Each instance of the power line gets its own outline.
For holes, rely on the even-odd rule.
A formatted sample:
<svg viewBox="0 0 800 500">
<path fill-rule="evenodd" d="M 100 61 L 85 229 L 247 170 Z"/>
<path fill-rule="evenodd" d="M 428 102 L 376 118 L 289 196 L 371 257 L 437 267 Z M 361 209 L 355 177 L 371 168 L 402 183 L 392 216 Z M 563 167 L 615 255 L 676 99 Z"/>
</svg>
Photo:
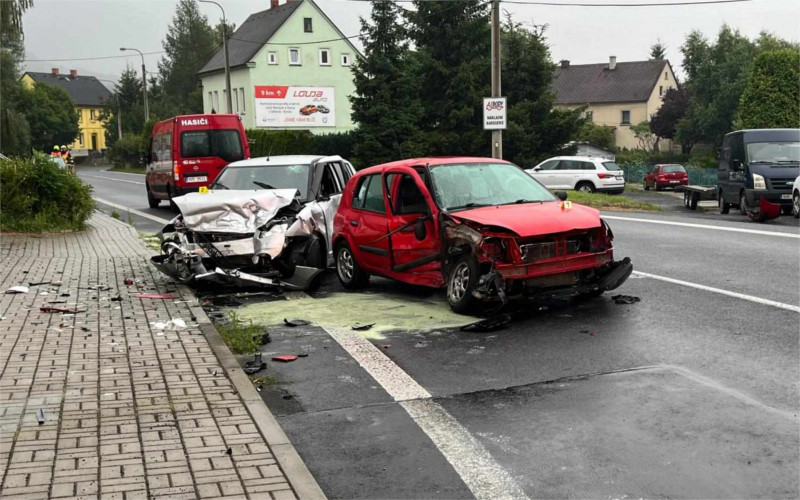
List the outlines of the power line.
<svg viewBox="0 0 800 500">
<path fill-rule="evenodd" d="M 114 56 L 91 57 L 85 58 L 72 58 L 38 59 L 26 59 L 22 62 L 59 62 L 82 61 L 96 60 L 111 59 L 119 58 L 138 57 L 135 55 L 116 55 Z M 153 52 L 146 52 L 142 54 L 144 55 L 164 54 L 167 51 L 155 51 Z"/>
<path fill-rule="evenodd" d="M 752 0 L 695 0 L 682 2 L 677 1 L 639 3 L 582 3 L 528 0 L 500 0 L 501 3 L 532 5 L 558 6 L 567 7 L 645 7 L 668 6 L 684 6 L 714 4 L 737 3 L 754 1 Z M 473 0 L 342 0 L 345 1 L 362 2 L 385 1 L 396 3 L 412 3 L 416 2 L 425 3 L 441 3 L 443 2 L 456 3 L 468 2 Z"/>
</svg>

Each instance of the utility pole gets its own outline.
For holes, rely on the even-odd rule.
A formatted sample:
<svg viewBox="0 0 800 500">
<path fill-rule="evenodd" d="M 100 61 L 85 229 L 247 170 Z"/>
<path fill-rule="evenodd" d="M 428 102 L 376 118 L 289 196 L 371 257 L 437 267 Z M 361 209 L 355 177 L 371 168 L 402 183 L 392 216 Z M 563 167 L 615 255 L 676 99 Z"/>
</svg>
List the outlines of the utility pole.
<svg viewBox="0 0 800 500">
<path fill-rule="evenodd" d="M 226 97 L 227 113 L 229 114 L 233 113 L 230 74 L 229 55 L 227 38 L 227 24 L 224 10 L 220 4 L 212 0 L 198 0 L 202 3 L 209 3 L 217 5 L 222 12 L 222 25 L 223 23 L 222 31 L 224 56 L 226 87 Z"/>
<path fill-rule="evenodd" d="M 500 23 L 500 0 L 492 0 L 491 27 L 491 97 L 501 97 L 501 49 L 500 38 L 501 34 Z M 492 130 L 492 145 L 491 149 L 493 158 L 502 159 L 502 130 Z"/>
<path fill-rule="evenodd" d="M 139 53 L 141 57 L 142 61 L 142 74 L 143 96 L 143 100 L 144 112 L 145 124 L 149 119 L 149 109 L 148 104 L 147 89 L 146 70 L 144 57 L 143 53 L 139 50 L 134 48 L 126 48 L 122 47 L 119 51 L 135 51 Z"/>
</svg>

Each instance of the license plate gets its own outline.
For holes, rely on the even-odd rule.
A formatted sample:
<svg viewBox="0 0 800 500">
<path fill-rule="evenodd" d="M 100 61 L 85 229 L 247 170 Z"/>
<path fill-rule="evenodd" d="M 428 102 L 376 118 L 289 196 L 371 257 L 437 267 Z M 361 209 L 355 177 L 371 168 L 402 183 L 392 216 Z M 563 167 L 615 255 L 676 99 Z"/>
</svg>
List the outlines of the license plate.
<svg viewBox="0 0 800 500">
<path fill-rule="evenodd" d="M 680 181 L 676 180 L 671 180 L 670 183 L 672 184 L 676 184 Z"/>
<path fill-rule="evenodd" d="M 193 177 L 186 177 L 185 181 L 190 183 L 207 182 L 207 176 L 197 176 Z"/>
<path fill-rule="evenodd" d="M 782 194 L 781 197 L 782 200 L 790 200 L 792 199 L 792 195 L 790 194 Z"/>
<path fill-rule="evenodd" d="M 618 176 L 614 178 L 617 180 L 624 180 L 624 177 L 622 176 Z"/>
</svg>

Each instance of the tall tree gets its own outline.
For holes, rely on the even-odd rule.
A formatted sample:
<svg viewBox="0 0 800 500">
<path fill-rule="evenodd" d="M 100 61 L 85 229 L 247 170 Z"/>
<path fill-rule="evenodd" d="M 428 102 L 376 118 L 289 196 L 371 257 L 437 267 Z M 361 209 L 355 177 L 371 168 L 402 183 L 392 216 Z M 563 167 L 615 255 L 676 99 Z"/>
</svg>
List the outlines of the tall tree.
<svg viewBox="0 0 800 500">
<path fill-rule="evenodd" d="M 667 47 L 662 43 L 659 38 L 650 48 L 650 58 L 654 60 L 665 60 Z"/>
<path fill-rule="evenodd" d="M 122 116 L 122 127 L 123 135 L 140 133 L 144 122 L 143 111 L 142 82 L 138 72 L 129 66 L 121 75 L 114 88 L 114 98 L 107 102 L 102 117 L 106 131 L 106 143 L 112 147 L 118 135 L 117 121 L 121 110 Z"/>
<path fill-rule="evenodd" d="M 503 68 L 503 94 L 509 99 L 508 126 L 503 156 L 522 166 L 533 166 L 540 160 L 562 151 L 565 144 L 574 139 L 583 122 L 582 110 L 567 110 L 553 109 L 555 95 L 549 90 L 555 68 L 551 59 L 545 36 L 546 26 L 526 27 L 511 20 L 509 15 L 503 26 L 502 38 Z"/>
<path fill-rule="evenodd" d="M 176 11 L 163 44 L 166 54 L 159 63 L 159 74 L 165 95 L 176 104 L 182 113 L 193 113 L 202 112 L 202 91 L 199 87 L 196 73 L 200 70 L 217 46 L 214 29 L 209 26 L 207 17 L 201 14 L 195 0 L 179 0 Z"/>
<path fill-rule="evenodd" d="M 23 57 L 24 51 L 22 16 L 26 10 L 33 6 L 33 0 L 2 0 L 0 4 L 0 149 L 4 153 L 10 155 L 25 155 L 30 153 L 30 142 L 29 125 L 22 108 L 22 98 L 24 90 L 19 81 L 19 64 Z"/>
<path fill-rule="evenodd" d="M 350 99 L 352 106 L 352 118 L 359 126 L 354 153 L 360 165 L 372 165 L 398 158 L 421 155 L 419 124 L 423 112 L 419 97 L 419 89 L 408 44 L 406 28 L 399 21 L 401 10 L 394 2 L 373 1 L 370 21 L 361 18 L 364 57 L 357 60 L 353 66 L 353 73 L 356 92 Z"/>
<path fill-rule="evenodd" d="M 414 0 L 415 11 L 408 11 L 406 15 L 410 23 L 410 37 L 417 50 L 417 69 L 421 88 L 420 97 L 424 110 L 420 126 L 430 154 L 448 155 L 459 154 L 489 154 L 490 134 L 482 130 L 482 98 L 489 95 L 490 81 L 489 45 L 490 41 L 487 3 L 477 0 L 463 0 L 455 2 L 434 2 L 423 0 Z"/>
<path fill-rule="evenodd" d="M 687 91 L 682 88 L 670 88 L 665 93 L 661 107 L 651 119 L 650 124 L 650 130 L 658 137 L 669 139 L 674 139 L 676 136 L 676 130 L 678 123 L 686 114 L 687 109 L 689 105 L 689 97 Z M 682 144 L 682 152 L 687 155 L 692 147 L 688 144 Z"/>
<path fill-rule="evenodd" d="M 32 147 L 41 151 L 51 151 L 54 145 L 68 144 L 73 142 L 79 133 L 78 120 L 78 114 L 73 102 L 65 91 L 60 88 L 39 83 L 29 90 L 24 91 L 23 101 L 26 115 L 30 126 Z"/>
<path fill-rule="evenodd" d="M 800 51 L 791 47 L 780 50 L 768 51 L 761 54 L 755 59 L 753 71 L 739 104 L 736 128 L 800 128 Z"/>
</svg>

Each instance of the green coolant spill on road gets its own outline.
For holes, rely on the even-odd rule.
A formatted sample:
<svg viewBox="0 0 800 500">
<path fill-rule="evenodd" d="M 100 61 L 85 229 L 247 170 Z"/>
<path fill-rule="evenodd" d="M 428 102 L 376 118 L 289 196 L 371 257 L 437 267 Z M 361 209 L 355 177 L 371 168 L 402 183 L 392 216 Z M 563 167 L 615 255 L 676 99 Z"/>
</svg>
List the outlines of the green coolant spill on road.
<svg viewBox="0 0 800 500">
<path fill-rule="evenodd" d="M 300 298 L 289 300 L 280 300 L 248 305 L 236 310 L 242 319 L 265 325 L 283 324 L 284 318 L 300 318 L 321 326 L 332 326 L 348 328 L 357 323 L 363 324 L 376 323 L 371 329 L 358 333 L 369 338 L 384 338 L 380 333 L 392 330 L 424 330 L 461 326 L 476 321 L 473 317 L 453 313 L 446 301 L 437 297 L 418 299 L 406 296 L 387 296 L 383 294 L 347 293 L 337 293 L 321 298 Z"/>
</svg>

